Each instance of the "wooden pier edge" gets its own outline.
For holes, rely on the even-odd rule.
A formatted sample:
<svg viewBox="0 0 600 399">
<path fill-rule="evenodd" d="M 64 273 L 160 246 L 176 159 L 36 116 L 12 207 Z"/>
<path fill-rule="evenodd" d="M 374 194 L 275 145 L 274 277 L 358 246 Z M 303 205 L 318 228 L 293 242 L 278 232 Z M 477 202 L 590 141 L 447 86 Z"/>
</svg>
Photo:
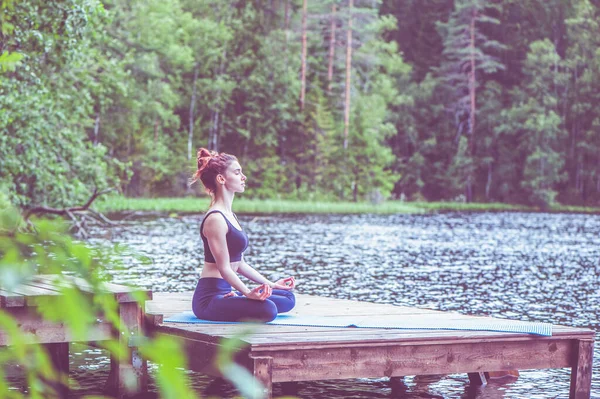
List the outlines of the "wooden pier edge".
<svg viewBox="0 0 600 399">
<path fill-rule="evenodd" d="M 271 398 L 273 383 L 296 383 L 302 381 L 389 377 L 392 388 L 399 378 L 412 375 L 430 375 L 467 374 L 471 385 L 484 385 L 493 373 L 519 370 L 571 368 L 570 399 L 589 399 L 591 394 L 591 374 L 595 330 L 554 325 L 552 336 L 546 337 L 527 334 L 483 331 L 366 329 L 352 328 L 267 325 L 256 325 L 251 334 L 241 339 L 247 344 L 235 357 L 235 361 L 248 369 L 264 389 L 265 398 Z M 147 322 L 152 334 L 162 334 L 179 339 L 189 357 L 188 369 L 217 377 L 223 377 L 211 365 L 225 338 L 239 338 L 239 332 L 249 327 L 232 324 L 192 324 L 163 322 L 171 315 L 190 310 L 191 293 L 158 293 L 153 301 L 147 303 Z M 457 321 L 482 317 L 446 313 L 430 310 L 301 295 L 297 295 L 295 312 L 299 315 L 308 314 L 322 316 L 347 318 L 348 314 L 394 317 L 411 317 L 417 314 L 429 317 L 451 317 Z"/>
<path fill-rule="evenodd" d="M 471 386 L 486 385 L 489 371 L 501 371 L 558 368 L 572 368 L 569 399 L 589 399 L 591 394 L 591 370 L 594 339 L 570 339 L 566 340 L 547 338 L 530 340 L 475 344 L 471 342 L 442 343 L 409 345 L 404 344 L 360 347 L 331 346 L 318 349 L 294 349 L 292 344 L 288 350 L 264 351 L 253 348 L 251 343 L 236 356 L 236 362 L 248 368 L 264 390 L 264 398 L 271 398 L 273 383 L 288 383 L 292 382 L 360 378 L 376 378 L 389 377 L 390 381 L 401 377 L 413 375 L 468 374 Z M 217 377 L 222 377 L 211 364 L 220 347 L 220 343 L 199 340 L 178 336 L 183 346 L 191 358 L 189 369 Z"/>
<path fill-rule="evenodd" d="M 104 283 L 100 292 L 96 292 L 86 280 L 69 275 L 36 275 L 10 290 L 0 284 L 0 310 L 4 311 L 17 322 L 21 331 L 34 335 L 34 340 L 30 343 L 43 345 L 58 379 L 54 381 L 42 379 L 42 383 L 46 384 L 60 397 L 67 397 L 69 390 L 69 343 L 74 342 L 83 342 L 89 345 L 108 340 L 119 339 L 123 347 L 129 348 L 125 360 L 111 359 L 111 373 L 105 387 L 115 396 L 120 397 L 130 394 L 134 391 L 143 392 L 147 391 L 147 363 L 140 355 L 133 338 L 143 335 L 145 304 L 136 302 L 142 292 L 147 299 L 152 299 L 152 292 L 118 284 Z M 90 326 L 84 341 L 79 337 L 74 337 L 68 325 L 44 319 L 36 309 L 38 305 L 62 294 L 62 289 L 61 288 L 75 286 L 88 295 L 113 296 L 117 303 L 120 320 L 120 325 L 115 329 L 101 314 L 94 324 Z M 11 345 L 9 335 L 0 330 L 0 347 Z"/>
</svg>

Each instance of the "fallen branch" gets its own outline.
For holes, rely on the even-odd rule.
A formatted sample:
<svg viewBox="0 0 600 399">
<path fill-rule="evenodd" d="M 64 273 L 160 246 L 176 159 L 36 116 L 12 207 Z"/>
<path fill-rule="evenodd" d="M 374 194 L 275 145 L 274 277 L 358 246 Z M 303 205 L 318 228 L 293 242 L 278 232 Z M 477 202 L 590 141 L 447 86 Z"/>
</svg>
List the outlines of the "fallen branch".
<svg viewBox="0 0 600 399">
<path fill-rule="evenodd" d="M 73 207 L 60 209 L 40 206 L 28 209 L 23 216 L 25 220 L 28 220 L 31 215 L 38 214 L 54 214 L 64 216 L 68 216 L 68 212 L 72 212 L 83 211 L 88 210 L 90 206 L 94 201 L 98 197 L 102 195 L 115 190 L 114 188 L 110 188 L 103 190 L 99 192 L 96 187 L 92 195 L 84 205 L 77 207 Z"/>
<path fill-rule="evenodd" d="M 41 206 L 34 207 L 26 210 L 23 217 L 28 226 L 32 226 L 29 218 L 34 215 L 47 214 L 51 214 L 68 217 L 73 223 L 72 227 L 76 227 L 77 229 L 76 235 L 85 238 L 89 237 L 89 235 L 85 229 L 82 222 L 85 222 L 85 213 L 89 213 L 93 215 L 94 219 L 106 224 L 112 225 L 116 224 L 100 213 L 90 208 L 91 204 L 100 196 L 116 189 L 110 188 L 99 191 L 95 188 L 90 198 L 81 206 L 65 208 L 61 209 Z M 79 214 L 81 220 L 79 220 L 75 214 Z"/>
</svg>

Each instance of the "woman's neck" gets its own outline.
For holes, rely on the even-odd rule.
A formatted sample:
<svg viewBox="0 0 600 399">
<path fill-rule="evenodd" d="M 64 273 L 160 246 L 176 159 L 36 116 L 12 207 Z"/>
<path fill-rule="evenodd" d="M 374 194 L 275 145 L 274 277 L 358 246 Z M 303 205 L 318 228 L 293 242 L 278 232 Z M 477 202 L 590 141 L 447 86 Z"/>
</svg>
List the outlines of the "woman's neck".
<svg viewBox="0 0 600 399">
<path fill-rule="evenodd" d="M 233 193 L 222 193 L 216 197 L 214 202 L 212 206 L 214 208 L 216 208 L 226 212 L 227 213 L 231 214 L 232 212 L 232 207 L 233 199 L 235 194 Z"/>
</svg>

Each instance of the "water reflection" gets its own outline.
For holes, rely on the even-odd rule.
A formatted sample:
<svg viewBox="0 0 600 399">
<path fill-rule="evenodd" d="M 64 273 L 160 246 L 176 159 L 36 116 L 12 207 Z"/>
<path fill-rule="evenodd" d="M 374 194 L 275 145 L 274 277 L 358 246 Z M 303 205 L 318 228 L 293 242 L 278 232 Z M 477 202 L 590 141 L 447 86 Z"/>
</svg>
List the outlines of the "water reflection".
<svg viewBox="0 0 600 399">
<path fill-rule="evenodd" d="M 557 214 L 494 213 L 478 214 L 450 213 L 434 215 L 324 215 L 266 216 L 244 215 L 240 219 L 250 238 L 250 246 L 245 255 L 246 260 L 272 279 L 291 274 L 297 276 L 299 293 L 420 307 L 592 328 L 599 332 L 600 266 L 600 216 Z M 176 218 L 157 218 L 146 220 L 127 220 L 111 231 L 95 231 L 91 241 L 102 244 L 119 243 L 149 257 L 150 263 L 125 255 L 125 268 L 113 271 L 115 282 L 130 283 L 157 291 L 188 291 L 194 289 L 203 253 L 198 231 L 201 214 Z M 299 384 L 299 396 L 309 398 L 462 398 L 466 399 L 501 398 L 568 398 L 570 375 L 569 370 L 523 371 L 517 381 L 495 381 L 482 388 L 471 388 L 466 375 L 447 376 L 435 380 L 406 377 L 401 388 L 392 390 L 387 379 L 309 382 Z M 600 367 L 596 361 L 593 369 L 592 396 L 600 397 Z M 200 392 L 209 384 L 210 379 L 194 375 L 194 384 Z M 90 376 L 96 376 L 94 362 L 86 362 Z M 594 356 L 600 360 L 600 351 L 597 339 Z M 274 384 L 275 394 L 281 393 L 281 384 Z"/>
</svg>

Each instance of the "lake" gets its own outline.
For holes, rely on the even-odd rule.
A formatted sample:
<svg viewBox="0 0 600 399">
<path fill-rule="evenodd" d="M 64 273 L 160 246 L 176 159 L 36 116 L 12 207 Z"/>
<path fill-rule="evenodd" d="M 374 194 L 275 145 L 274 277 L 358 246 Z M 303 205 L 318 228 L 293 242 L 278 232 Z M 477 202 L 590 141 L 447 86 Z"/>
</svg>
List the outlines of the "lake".
<svg viewBox="0 0 600 399">
<path fill-rule="evenodd" d="M 272 280 L 289 275 L 296 276 L 299 293 L 418 307 L 590 328 L 600 332 L 600 215 L 503 213 L 449 213 L 422 215 L 238 215 L 250 238 L 250 245 L 245 254 L 246 261 Z M 118 244 L 123 250 L 123 267 L 111 271 L 115 282 L 132 284 L 161 292 L 189 291 L 194 290 L 203 256 L 203 251 L 198 230 L 202 215 L 188 215 L 180 217 L 125 218 L 111 230 L 95 230 L 89 242 L 102 245 Z M 570 369 L 522 371 L 519 379 L 492 383 L 480 389 L 470 390 L 467 375 L 461 375 L 405 378 L 402 398 L 523 398 L 569 398 Z M 390 398 L 391 391 L 386 378 L 301 383 L 298 396 L 304 398 Z M 71 370 L 80 387 L 76 393 L 97 393 L 108 372 L 109 360 L 102 351 L 80 346 L 71 354 Z M 597 335 L 594 356 L 592 397 L 600 397 L 600 348 Z M 190 372 L 194 386 L 202 393 L 212 379 Z M 227 397 L 235 394 L 225 386 L 221 393 Z M 128 256 L 129 251 L 141 254 L 146 258 Z M 274 394 L 281 394 L 279 384 L 274 384 Z"/>
</svg>

